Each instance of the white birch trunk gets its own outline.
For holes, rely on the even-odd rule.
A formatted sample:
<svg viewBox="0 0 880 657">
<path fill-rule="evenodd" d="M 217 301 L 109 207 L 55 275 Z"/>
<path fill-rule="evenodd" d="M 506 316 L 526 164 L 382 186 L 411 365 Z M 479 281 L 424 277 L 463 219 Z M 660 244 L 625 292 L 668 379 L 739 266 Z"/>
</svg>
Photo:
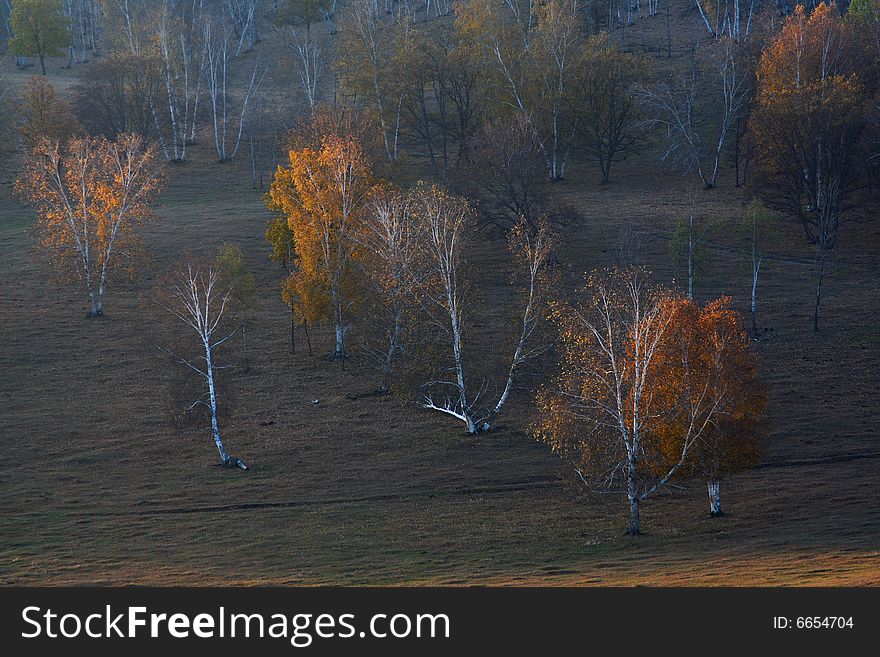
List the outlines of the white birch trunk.
<svg viewBox="0 0 880 657">
<path fill-rule="evenodd" d="M 715 517 L 723 515 L 721 504 L 721 485 L 720 480 L 709 480 L 707 483 L 708 496 L 710 507 L 710 515 Z"/>
</svg>

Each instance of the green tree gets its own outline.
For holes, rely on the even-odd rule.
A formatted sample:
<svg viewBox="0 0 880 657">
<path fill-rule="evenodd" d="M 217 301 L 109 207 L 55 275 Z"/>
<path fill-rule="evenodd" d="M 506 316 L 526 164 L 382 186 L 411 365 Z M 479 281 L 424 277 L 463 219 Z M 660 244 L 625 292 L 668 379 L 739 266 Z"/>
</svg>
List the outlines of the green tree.
<svg viewBox="0 0 880 657">
<path fill-rule="evenodd" d="M 13 35 L 9 43 L 10 51 L 18 55 L 38 57 L 43 75 L 46 75 L 45 56 L 61 56 L 70 43 L 69 20 L 64 14 L 61 0 L 13 0 L 10 23 Z"/>
</svg>

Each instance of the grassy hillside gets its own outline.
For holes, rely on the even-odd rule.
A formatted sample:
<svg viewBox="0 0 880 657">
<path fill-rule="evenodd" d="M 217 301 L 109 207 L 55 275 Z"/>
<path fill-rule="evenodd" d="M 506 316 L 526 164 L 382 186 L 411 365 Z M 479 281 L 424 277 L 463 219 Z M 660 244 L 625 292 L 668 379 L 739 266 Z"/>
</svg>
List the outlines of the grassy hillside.
<svg viewBox="0 0 880 657">
<path fill-rule="evenodd" d="M 875 498 L 880 465 L 878 386 L 880 287 L 878 224 L 847 224 L 836 251 L 823 305 L 823 331 L 815 335 L 810 326 L 813 279 L 811 253 L 795 225 L 767 264 L 761 289 L 762 361 L 770 399 L 771 443 L 761 467 L 723 483 L 725 518 L 709 519 L 702 481 L 646 503 L 643 537 L 625 538 L 626 510 L 620 497 L 575 493 L 561 480 L 559 459 L 526 434 L 531 404 L 527 391 L 517 390 L 498 430 L 474 438 L 402 397 L 348 399 L 370 386 L 374 373 L 357 353 L 343 370 L 325 359 L 332 340 L 329 330 L 314 331 L 315 356 L 288 354 L 288 315 L 278 296 L 279 267 L 269 261 L 262 233 L 269 215 L 251 182 L 246 157 L 217 165 L 207 132 L 185 165 L 170 166 L 156 221 L 142 235 L 152 260 L 136 283 L 112 286 L 103 320 L 83 320 L 84 300 L 77 290 L 48 283 L 45 266 L 33 257 L 27 232 L 34 215 L 10 196 L 16 164 L 7 162 L 0 173 L 0 437 L 4 459 L 0 483 L 0 584 L 571 584 L 775 585 L 880 584 L 880 513 Z M 226 240 L 241 246 L 256 277 L 260 296 L 252 331 L 252 370 L 231 374 L 237 412 L 224 423 L 226 445 L 253 467 L 247 474 L 215 467 L 216 453 L 207 431 L 188 431 L 170 421 L 165 362 L 156 351 L 154 317 L 143 301 L 158 274 L 188 252 L 209 253 Z M 561 255 L 570 277 L 615 262 L 621 231 L 628 226 L 631 250 L 665 283 L 673 276 L 666 243 L 676 220 L 689 210 L 682 178 L 664 172 L 650 151 L 619 166 L 605 187 L 589 162 L 578 161 L 555 191 L 583 217 L 566 229 Z M 750 279 L 735 237 L 724 230 L 710 244 L 710 263 L 696 293 L 702 301 L 726 292 L 746 311 Z M 508 278 L 504 245 L 491 241 L 477 245 L 470 260 L 480 263 L 488 327 L 478 338 L 494 339 L 491 311 Z M 699 198 L 704 216 L 734 216 L 747 200 L 728 180 Z M 649 47 L 666 36 L 657 20 L 627 34 Z M 685 3 L 676 3 L 676 30 L 697 25 Z M 77 73 L 76 69 L 49 74 L 63 90 Z M 418 175 L 424 164 L 408 160 L 407 178 Z M 279 68 L 272 75 L 279 94 L 286 84 Z M 12 83 L 22 84 L 28 73 L 10 72 Z M 259 48 L 279 48 L 271 34 Z"/>
</svg>

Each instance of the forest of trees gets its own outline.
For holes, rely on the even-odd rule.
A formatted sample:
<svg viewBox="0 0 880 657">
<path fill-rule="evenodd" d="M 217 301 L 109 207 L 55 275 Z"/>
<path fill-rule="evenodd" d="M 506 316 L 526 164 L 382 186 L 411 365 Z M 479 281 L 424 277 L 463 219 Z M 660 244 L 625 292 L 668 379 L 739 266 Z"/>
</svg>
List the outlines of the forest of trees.
<svg viewBox="0 0 880 657">
<path fill-rule="evenodd" d="M 195 143 L 208 143 L 217 167 L 244 157 L 273 217 L 264 229 L 269 257 L 279 264 L 279 296 L 290 315 L 290 351 L 296 354 L 299 333 L 313 352 L 311 326 L 333 327 L 328 362 L 363 357 L 377 365 L 370 395 L 395 395 L 475 435 L 490 432 L 512 398 L 531 409 L 530 433 L 559 454 L 576 484 L 590 490 L 619 491 L 628 502 L 630 534 L 640 534 L 640 504 L 675 483 L 698 478 L 706 484 L 711 515 L 722 515 L 721 481 L 758 463 L 768 437 L 759 353 L 762 261 L 784 235 L 806 243 L 815 255 L 810 282 L 816 296 L 802 300 L 819 332 L 830 259 L 839 241 L 851 238 L 842 226 L 876 216 L 880 160 L 880 1 L 864 0 L 844 5 L 694 0 L 692 18 L 701 35 L 694 43 L 669 29 L 669 6 L 656 0 L 440 0 L 417 3 L 406 0 L 0 0 L 7 49 L 18 67 L 39 73 L 16 91 L 0 80 L 5 158 L 22 157 L 15 193 L 38 213 L 33 236 L 40 258 L 81 288 L 91 319 L 105 314 L 105 289 L 135 274 L 146 249 L 140 237 L 170 176 L 181 175 Z M 677 282 L 664 284 L 635 261 L 592 273 L 580 282 L 567 274 L 560 244 L 578 212 L 560 201 L 557 189 L 580 177 L 604 185 L 628 186 L 619 164 L 631 157 L 652 158 L 689 188 L 691 213 L 675 226 L 669 245 Z M 227 243 L 218 255 L 188 259 L 158 281 L 152 299 L 170 317 L 166 355 L 198 379 L 198 395 L 188 410 L 206 413 L 222 463 L 247 470 L 224 446 L 219 420 L 221 362 L 236 343 L 248 368 L 247 334 L 256 287 L 240 248 Z M 695 300 L 709 235 L 729 231 L 748 257 L 750 298 Z M 480 287 L 478 245 L 504 261 L 509 298 L 496 303 Z M 719 222 L 701 210 L 702 200 L 723 186 L 742 187 L 748 204 L 731 210 L 731 221 Z M 635 49 L 627 32 L 636 21 L 651 21 L 665 37 L 653 51 Z M 53 66 L 83 68 L 64 95 L 46 77 Z M 262 46 L 269 32 L 283 44 L 283 56 Z"/>
</svg>

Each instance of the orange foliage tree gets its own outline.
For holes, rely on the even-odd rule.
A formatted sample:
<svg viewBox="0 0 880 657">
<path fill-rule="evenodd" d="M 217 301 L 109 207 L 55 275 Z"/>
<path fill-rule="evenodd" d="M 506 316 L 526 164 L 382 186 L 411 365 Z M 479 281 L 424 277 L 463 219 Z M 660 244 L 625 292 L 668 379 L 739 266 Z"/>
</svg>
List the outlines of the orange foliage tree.
<svg viewBox="0 0 880 657">
<path fill-rule="evenodd" d="M 592 275 L 576 303 L 554 303 L 553 316 L 560 328 L 560 368 L 551 385 L 541 388 L 537 400 L 539 414 L 533 433 L 569 461 L 582 482 L 594 488 L 625 491 L 630 509 L 629 534 L 640 534 L 640 504 L 680 475 L 698 466 L 715 482 L 731 465 L 749 463 L 744 446 L 752 443 L 738 440 L 737 422 L 725 423 L 724 417 L 756 416 L 762 409 L 760 403 L 746 414 L 744 405 L 728 399 L 728 390 L 737 380 L 753 381 L 753 370 L 737 361 L 739 350 L 725 348 L 731 335 L 742 337 L 736 319 L 723 299 L 701 311 L 689 300 L 680 299 L 649 284 L 640 270 L 614 270 Z"/>
<path fill-rule="evenodd" d="M 757 353 L 728 297 L 722 297 L 701 308 L 689 299 L 668 299 L 664 311 L 670 315 L 670 324 L 663 337 L 651 373 L 652 392 L 660 415 L 654 429 L 659 441 L 665 467 L 672 467 L 680 459 L 682 437 L 686 436 L 692 424 L 705 425 L 691 450 L 685 470 L 706 478 L 711 516 L 722 516 L 720 490 L 722 478 L 754 466 L 761 454 L 764 434 L 762 419 L 766 403 L 764 390 L 759 381 Z"/>
<path fill-rule="evenodd" d="M 753 179 L 764 202 L 771 208 L 792 218 L 801 224 L 807 238 L 817 249 L 817 281 L 813 319 L 814 329 L 818 331 L 820 302 L 828 254 L 835 247 L 840 221 L 852 213 L 858 201 L 857 193 L 864 183 L 865 161 L 861 154 L 869 93 L 860 75 L 872 68 L 870 58 L 865 56 L 859 38 L 833 5 L 819 4 L 810 14 L 799 4 L 777 36 L 763 51 L 757 73 L 756 108 L 751 118 L 749 127 L 756 150 L 759 173 Z"/>
<path fill-rule="evenodd" d="M 89 299 L 91 318 L 104 313 L 104 295 L 110 272 L 115 269 L 132 269 L 142 251 L 136 230 L 153 215 L 148 203 L 162 185 L 163 177 L 157 169 L 154 149 L 145 145 L 141 137 L 122 134 L 115 143 L 102 138 L 72 139 L 64 148 L 60 143 L 44 140 L 37 145 L 28 157 L 22 177 L 16 181 L 16 193 L 38 209 L 39 218 L 36 230 L 39 245 L 62 271 L 73 274 L 84 283 Z"/>
<path fill-rule="evenodd" d="M 283 213 L 292 234 L 296 265 L 285 288 L 285 293 L 301 318 L 310 324 L 323 319 L 334 322 L 336 338 L 334 357 L 345 357 L 346 315 L 357 299 L 358 274 L 352 263 L 358 257 L 356 236 L 373 188 L 370 164 L 358 139 L 344 130 L 322 135 L 319 141 L 289 150 L 289 166 L 278 168 L 267 196 L 267 206 Z"/>
</svg>

